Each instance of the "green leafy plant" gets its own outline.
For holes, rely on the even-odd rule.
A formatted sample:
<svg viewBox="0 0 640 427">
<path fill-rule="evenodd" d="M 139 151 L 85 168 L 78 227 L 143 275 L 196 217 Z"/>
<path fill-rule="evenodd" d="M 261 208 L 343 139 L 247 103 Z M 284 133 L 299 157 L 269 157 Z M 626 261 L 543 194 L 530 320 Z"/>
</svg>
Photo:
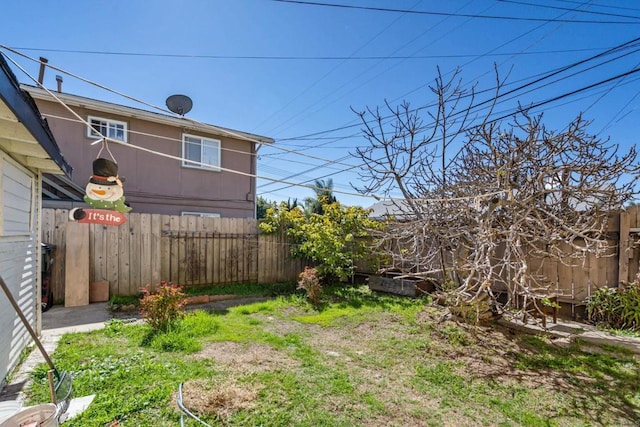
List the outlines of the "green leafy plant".
<svg viewBox="0 0 640 427">
<path fill-rule="evenodd" d="M 297 289 L 303 289 L 306 293 L 307 297 L 313 305 L 317 305 L 319 303 L 322 291 L 322 286 L 320 282 L 320 279 L 315 268 L 305 267 L 304 271 L 300 273 L 299 277 L 300 279 L 298 283 Z"/>
<path fill-rule="evenodd" d="M 357 262 L 371 255 L 371 232 L 382 228 L 385 224 L 372 220 L 368 217 L 369 211 L 360 207 L 346 207 L 337 202 L 322 205 L 322 214 L 312 214 L 306 217 L 302 210 L 297 208 L 290 209 L 286 204 L 282 204 L 277 208 L 268 208 L 266 218 L 258 225 L 264 234 L 274 233 L 279 231 L 284 232 L 294 245 L 292 252 L 294 256 L 312 261 L 316 266 L 318 274 L 328 281 L 335 279 L 346 280 L 354 274 Z"/>
<path fill-rule="evenodd" d="M 140 311 L 144 319 L 154 330 L 166 332 L 176 325 L 177 322 L 184 317 L 184 307 L 186 303 L 186 296 L 182 291 L 182 287 L 171 282 L 161 281 L 154 292 L 149 284 L 143 288 L 143 295 L 140 301 Z"/>
<path fill-rule="evenodd" d="M 586 303 L 588 319 L 598 325 L 615 329 L 623 330 L 640 331 L 640 282 L 636 281 L 622 288 L 601 288 L 588 298 Z"/>
</svg>

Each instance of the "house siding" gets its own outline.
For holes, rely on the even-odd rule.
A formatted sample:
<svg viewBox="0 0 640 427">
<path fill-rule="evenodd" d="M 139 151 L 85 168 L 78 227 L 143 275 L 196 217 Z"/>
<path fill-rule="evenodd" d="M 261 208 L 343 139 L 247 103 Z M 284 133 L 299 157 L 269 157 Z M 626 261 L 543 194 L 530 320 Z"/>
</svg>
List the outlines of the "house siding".
<svg viewBox="0 0 640 427">
<path fill-rule="evenodd" d="M 132 207 L 134 212 L 179 215 L 184 211 L 216 213 L 224 217 L 253 218 L 255 214 L 255 178 L 226 171 L 213 171 L 181 166 L 182 162 L 173 158 L 169 158 L 113 143 L 108 146 L 119 167 L 119 175 L 125 178 L 124 187 L 126 200 Z M 252 157 L 253 143 L 223 136 L 205 133 L 186 127 L 182 128 L 114 114 L 109 114 L 81 107 L 73 107 L 74 111 L 84 118 L 91 116 L 126 122 L 128 126 L 128 143 L 139 147 L 177 157 L 182 157 L 182 134 L 186 133 L 221 141 L 221 168 L 252 174 Z M 85 186 L 92 172 L 92 163 L 101 149 L 101 144 L 90 145 L 96 140 L 87 136 L 86 126 L 59 104 L 44 100 L 37 100 L 38 107 L 46 118 L 65 157 L 74 168 L 73 181 L 81 187 Z M 109 158 L 110 154 L 104 148 L 99 156 Z"/>
<path fill-rule="evenodd" d="M 36 306 L 38 275 L 38 254 L 36 230 L 35 231 L 36 207 L 34 193 L 37 186 L 37 179 L 35 175 L 22 168 L 3 155 L 0 164 L 2 184 L 2 232 L 0 236 L 0 273 L 31 326 L 36 330 Z M 0 342 L 4 350 L 0 352 L 0 379 L 4 379 L 19 362 L 21 353 L 25 347 L 31 344 L 31 339 L 26 329 L 6 296 L 2 294 L 0 301 Z"/>
</svg>

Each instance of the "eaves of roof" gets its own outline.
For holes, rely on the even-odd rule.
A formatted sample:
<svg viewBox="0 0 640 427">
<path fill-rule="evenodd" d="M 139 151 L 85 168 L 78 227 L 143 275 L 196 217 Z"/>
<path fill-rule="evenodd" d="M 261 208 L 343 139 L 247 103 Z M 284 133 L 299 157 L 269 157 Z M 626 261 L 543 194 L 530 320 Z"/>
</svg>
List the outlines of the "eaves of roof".
<svg viewBox="0 0 640 427">
<path fill-rule="evenodd" d="M 20 84 L 3 57 L 0 53 L 0 99 L 8 109 L 7 113 L 15 117 L 13 131 L 25 136 L 14 140 L 9 135 L 4 139 L 7 144 L 16 148 L 17 153 L 24 158 L 29 166 L 51 173 L 63 173 L 70 177 L 73 169 L 65 160 L 61 153 L 53 135 L 46 122 L 42 117 L 34 101 L 26 91 L 21 90 Z M 20 144 L 27 146 L 32 144 L 24 141 L 32 141 L 37 143 L 34 147 L 39 145 L 42 149 L 35 150 L 30 147 L 25 151 L 21 151 Z M 12 121 L 11 116 L 4 119 Z M 30 138 L 25 139 L 29 134 Z"/>
<path fill-rule="evenodd" d="M 62 92 L 54 92 L 57 97 L 68 106 L 84 108 L 100 112 L 109 113 L 124 117 L 137 119 L 204 132 L 210 134 L 233 138 L 262 144 L 276 142 L 272 138 L 217 126 L 196 121 L 186 117 L 177 117 L 112 103 Z M 45 90 L 31 85 L 21 84 L 22 89 L 29 92 L 33 98 L 54 102 L 58 102 Z"/>
</svg>

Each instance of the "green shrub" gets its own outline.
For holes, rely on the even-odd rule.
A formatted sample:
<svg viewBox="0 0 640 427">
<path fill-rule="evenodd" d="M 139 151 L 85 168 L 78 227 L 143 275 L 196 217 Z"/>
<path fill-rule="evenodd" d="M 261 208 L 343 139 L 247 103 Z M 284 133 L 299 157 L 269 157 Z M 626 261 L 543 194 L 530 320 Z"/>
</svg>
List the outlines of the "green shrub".
<svg viewBox="0 0 640 427">
<path fill-rule="evenodd" d="M 636 281 L 623 288 L 601 288 L 588 298 L 586 304 L 588 317 L 590 321 L 598 325 L 615 329 L 623 330 L 640 331 L 640 282 Z"/>
<path fill-rule="evenodd" d="M 143 290 L 143 295 L 140 301 L 140 310 L 141 314 L 147 323 L 155 330 L 165 332 L 171 329 L 178 321 L 184 317 L 184 307 L 186 303 L 186 296 L 182 291 L 182 287 L 171 282 L 162 281 L 157 287 L 155 293 L 148 284 Z"/>
</svg>

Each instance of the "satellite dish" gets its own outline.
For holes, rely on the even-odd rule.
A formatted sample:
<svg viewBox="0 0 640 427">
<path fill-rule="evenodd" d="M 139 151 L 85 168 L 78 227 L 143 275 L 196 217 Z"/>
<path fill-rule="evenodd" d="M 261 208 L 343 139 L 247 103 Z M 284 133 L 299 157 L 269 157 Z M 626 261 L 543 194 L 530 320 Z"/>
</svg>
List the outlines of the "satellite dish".
<svg viewBox="0 0 640 427">
<path fill-rule="evenodd" d="M 173 112 L 180 115 L 184 115 L 191 110 L 193 105 L 192 101 L 188 96 L 176 94 L 169 96 L 166 100 L 166 106 Z"/>
</svg>

